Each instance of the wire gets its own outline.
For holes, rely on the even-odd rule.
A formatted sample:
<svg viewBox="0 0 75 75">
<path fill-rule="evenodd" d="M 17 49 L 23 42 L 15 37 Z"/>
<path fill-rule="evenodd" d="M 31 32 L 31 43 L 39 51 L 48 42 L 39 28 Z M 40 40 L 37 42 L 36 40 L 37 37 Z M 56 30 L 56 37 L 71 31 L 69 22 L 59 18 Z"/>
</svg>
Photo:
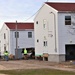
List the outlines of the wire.
<svg viewBox="0 0 75 75">
<path fill-rule="evenodd" d="M 36 12 L 31 16 L 27 19 L 24 21 L 26 21 L 30 19 L 34 16 L 35 16 L 35 15 L 39 10 Z"/>
<path fill-rule="evenodd" d="M 41 8 L 37 11 L 31 16 L 27 19 L 24 21 L 26 21 L 30 19 L 34 16 L 37 14 L 35 13 L 39 13 L 38 12 Z M 48 1 L 49 0 L 45 1 L 48 2 Z"/>
</svg>

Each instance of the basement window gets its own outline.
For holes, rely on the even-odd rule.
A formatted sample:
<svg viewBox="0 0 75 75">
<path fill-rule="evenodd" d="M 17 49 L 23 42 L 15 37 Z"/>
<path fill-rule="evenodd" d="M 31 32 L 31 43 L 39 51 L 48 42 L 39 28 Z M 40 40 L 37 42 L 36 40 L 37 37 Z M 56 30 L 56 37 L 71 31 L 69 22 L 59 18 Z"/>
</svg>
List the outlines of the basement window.
<svg viewBox="0 0 75 75">
<path fill-rule="evenodd" d="M 71 16 L 65 16 L 65 25 L 71 25 Z"/>
</svg>

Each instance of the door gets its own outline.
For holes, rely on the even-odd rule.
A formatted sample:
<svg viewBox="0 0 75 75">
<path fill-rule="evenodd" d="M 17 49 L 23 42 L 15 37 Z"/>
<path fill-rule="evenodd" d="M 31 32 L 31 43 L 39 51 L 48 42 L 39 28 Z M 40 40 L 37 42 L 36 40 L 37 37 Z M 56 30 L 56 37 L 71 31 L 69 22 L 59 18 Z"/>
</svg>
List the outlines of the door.
<svg viewBox="0 0 75 75">
<path fill-rule="evenodd" d="M 65 45 L 66 54 L 65 58 L 66 56 L 66 60 L 75 60 L 75 44 L 71 44 L 73 45 Z"/>
</svg>

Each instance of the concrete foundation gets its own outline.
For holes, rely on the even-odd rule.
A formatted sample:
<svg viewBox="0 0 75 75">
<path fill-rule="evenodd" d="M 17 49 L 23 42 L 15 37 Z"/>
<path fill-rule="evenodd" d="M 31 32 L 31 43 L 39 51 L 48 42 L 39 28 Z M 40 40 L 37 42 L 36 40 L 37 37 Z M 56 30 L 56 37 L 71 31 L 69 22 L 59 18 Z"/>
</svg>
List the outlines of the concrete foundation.
<svg viewBox="0 0 75 75">
<path fill-rule="evenodd" d="M 65 61 L 65 54 L 59 54 L 61 55 L 53 54 L 49 54 L 48 59 L 48 61 L 55 62 L 61 62 Z M 44 58 L 43 59 L 44 61 Z"/>
</svg>

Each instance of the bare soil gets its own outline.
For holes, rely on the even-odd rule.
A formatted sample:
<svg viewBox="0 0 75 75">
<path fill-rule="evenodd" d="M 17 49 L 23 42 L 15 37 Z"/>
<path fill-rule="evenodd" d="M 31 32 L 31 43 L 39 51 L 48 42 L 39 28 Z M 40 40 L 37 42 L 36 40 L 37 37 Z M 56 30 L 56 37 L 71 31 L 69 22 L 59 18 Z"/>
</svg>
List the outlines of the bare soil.
<svg viewBox="0 0 75 75">
<path fill-rule="evenodd" d="M 66 62 L 58 63 L 46 61 L 32 60 L 16 60 L 2 61 L 0 59 L 0 70 L 9 70 L 22 69 L 39 69 L 44 68 L 55 69 L 62 70 L 71 71 L 75 72 L 75 62 L 74 61 L 70 62 L 71 61 Z"/>
</svg>

